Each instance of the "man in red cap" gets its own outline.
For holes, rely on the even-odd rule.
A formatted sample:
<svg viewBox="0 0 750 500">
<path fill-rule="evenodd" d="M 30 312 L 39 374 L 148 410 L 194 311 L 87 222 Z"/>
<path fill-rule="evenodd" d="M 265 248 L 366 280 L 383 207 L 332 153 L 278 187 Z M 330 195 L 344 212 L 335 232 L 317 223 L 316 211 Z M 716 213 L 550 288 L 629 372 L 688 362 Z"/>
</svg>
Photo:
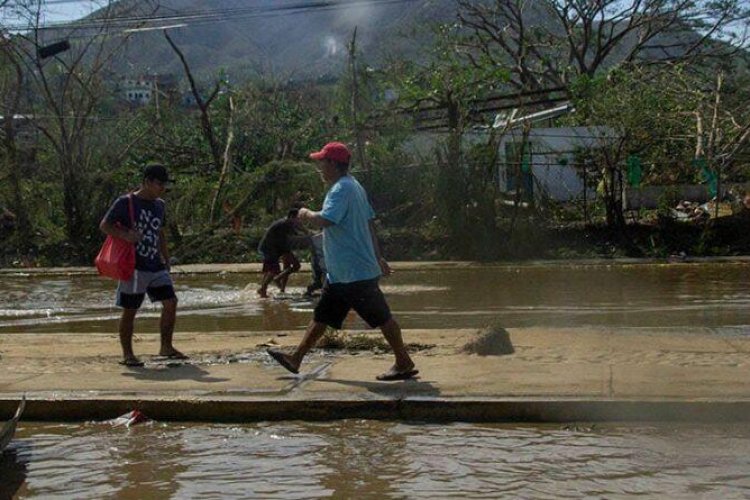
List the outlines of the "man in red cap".
<svg viewBox="0 0 750 500">
<path fill-rule="evenodd" d="M 321 211 L 300 208 L 298 218 L 324 229 L 323 248 L 327 271 L 327 282 L 302 341 L 291 355 L 269 348 L 268 353 L 282 366 L 293 373 L 297 374 L 303 358 L 315 345 L 328 327 L 340 329 L 349 311 L 353 309 L 372 327 L 379 327 L 393 350 L 396 362 L 389 370 L 378 376 L 377 380 L 402 380 L 414 377 L 418 372 L 404 345 L 400 327 L 393 317 L 378 282 L 381 275 L 387 276 L 393 271 L 381 254 L 373 223 L 374 213 L 363 187 L 349 173 L 350 152 L 346 146 L 339 142 L 329 142 L 321 151 L 310 154 L 310 158 L 317 161 L 321 177 L 330 186 Z"/>
</svg>

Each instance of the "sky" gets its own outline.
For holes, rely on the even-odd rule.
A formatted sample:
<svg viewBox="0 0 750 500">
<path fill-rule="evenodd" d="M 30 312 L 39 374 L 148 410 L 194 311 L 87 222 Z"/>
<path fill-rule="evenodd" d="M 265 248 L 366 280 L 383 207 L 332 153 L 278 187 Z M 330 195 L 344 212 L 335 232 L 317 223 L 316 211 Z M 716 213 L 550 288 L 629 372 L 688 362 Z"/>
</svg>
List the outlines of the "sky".
<svg viewBox="0 0 750 500">
<path fill-rule="evenodd" d="M 82 1 L 73 1 L 66 3 L 48 5 L 46 9 L 49 22 L 50 21 L 66 21 L 78 19 L 88 14 L 97 8 L 96 2 L 88 0 Z"/>
<path fill-rule="evenodd" d="M 75 20 L 87 15 L 98 8 L 101 3 L 95 0 L 52 0 L 52 2 L 46 5 L 43 10 L 44 16 L 44 22 L 58 22 Z M 2 21 L 12 25 L 15 19 L 10 13 L 7 6 L 3 11 L 0 17 Z"/>
</svg>

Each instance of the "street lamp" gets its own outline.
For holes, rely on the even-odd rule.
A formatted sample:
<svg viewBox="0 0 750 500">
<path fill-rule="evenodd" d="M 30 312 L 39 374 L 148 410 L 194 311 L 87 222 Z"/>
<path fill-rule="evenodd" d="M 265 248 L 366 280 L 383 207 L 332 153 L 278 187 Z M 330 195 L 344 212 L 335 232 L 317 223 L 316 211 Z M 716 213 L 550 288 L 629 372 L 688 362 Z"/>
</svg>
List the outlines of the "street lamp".
<svg viewBox="0 0 750 500">
<path fill-rule="evenodd" d="M 70 49 L 70 44 L 68 40 L 63 40 L 58 42 L 43 46 L 37 48 L 37 54 L 40 59 L 45 59 L 56 55 Z"/>
</svg>

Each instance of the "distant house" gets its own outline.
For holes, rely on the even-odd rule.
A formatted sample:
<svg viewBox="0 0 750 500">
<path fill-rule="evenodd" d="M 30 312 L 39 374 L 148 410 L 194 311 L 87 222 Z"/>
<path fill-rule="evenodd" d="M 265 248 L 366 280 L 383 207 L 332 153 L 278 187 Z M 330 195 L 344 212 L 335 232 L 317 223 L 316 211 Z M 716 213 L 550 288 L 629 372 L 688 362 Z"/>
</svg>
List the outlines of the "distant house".
<svg viewBox="0 0 750 500">
<path fill-rule="evenodd" d="M 614 131 L 608 127 L 542 127 L 534 126 L 530 129 L 525 146 L 523 142 L 523 125 L 529 123 L 546 125 L 553 119 L 571 112 L 573 108 L 569 103 L 554 108 L 519 117 L 514 114 L 497 116 L 492 127 L 505 131 L 499 144 L 498 159 L 498 181 L 501 192 L 511 193 L 521 186 L 527 198 L 545 197 L 559 201 L 566 201 L 582 197 L 584 190 L 583 170 L 580 164 L 580 152 L 600 147 L 613 137 Z M 595 192 L 590 187 L 586 194 L 592 198 L 595 197 Z"/>
<path fill-rule="evenodd" d="M 520 185 L 526 199 L 546 197 L 558 201 L 567 201 L 583 197 L 584 185 L 582 162 L 586 152 L 603 146 L 614 138 L 614 130 L 606 126 L 583 127 L 553 127 L 552 120 L 573 111 L 572 105 L 568 103 L 549 109 L 518 117 L 516 111 L 496 116 L 492 127 L 502 135 L 498 145 L 497 172 L 496 178 L 501 192 L 513 194 Z M 424 159 L 434 157 L 435 149 L 444 142 L 446 133 L 441 131 L 424 131 L 412 136 L 405 144 L 405 149 L 411 154 Z M 462 147 L 486 143 L 488 132 L 486 127 L 467 130 L 462 137 Z M 522 148 L 524 123 L 532 124 L 525 147 Z M 589 199 L 594 199 L 597 193 L 590 187 L 586 192 Z"/>
<path fill-rule="evenodd" d="M 135 77 L 125 77 L 119 83 L 118 93 L 121 98 L 133 105 L 144 105 L 148 104 L 158 95 L 168 97 L 176 91 L 176 80 L 173 75 L 162 75 L 155 74 L 151 75 L 142 75 Z"/>
<path fill-rule="evenodd" d="M 39 142 L 40 132 L 34 124 L 34 115 L 16 114 L 12 118 L 14 134 L 16 143 L 19 148 L 17 152 L 22 160 L 27 161 L 33 161 Z M 4 137 L 6 122 L 9 117 L 0 115 L 0 137 Z"/>
<path fill-rule="evenodd" d="M 20 141 L 33 142 L 36 138 L 36 130 L 33 124 L 34 115 L 16 114 L 12 116 L 12 120 L 16 135 L 16 140 Z M 11 118 L 0 115 L 0 134 L 4 129 L 6 119 Z"/>
</svg>

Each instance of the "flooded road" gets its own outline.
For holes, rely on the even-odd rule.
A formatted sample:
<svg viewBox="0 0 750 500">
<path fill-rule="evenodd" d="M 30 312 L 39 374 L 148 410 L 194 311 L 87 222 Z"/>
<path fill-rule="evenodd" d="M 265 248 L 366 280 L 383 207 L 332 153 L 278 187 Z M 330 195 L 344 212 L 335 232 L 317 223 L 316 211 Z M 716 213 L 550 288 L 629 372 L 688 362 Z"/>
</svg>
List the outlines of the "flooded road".
<svg viewBox="0 0 750 500">
<path fill-rule="evenodd" d="M 651 498 L 750 498 L 750 429 L 745 425 L 540 425 L 428 424 L 344 420 L 324 423 L 279 422 L 238 425 L 188 425 L 153 422 L 128 429 L 104 423 L 52 424 L 21 422 L 16 438 L 0 458 L 0 498 L 315 498 L 330 497 L 343 498 L 619 498 L 639 495 Z M 497 322 L 505 327 L 594 327 L 615 335 L 642 328 L 687 335 L 693 332 L 723 336 L 750 335 L 750 263 L 693 265 L 495 266 L 399 272 L 382 283 L 395 314 L 404 328 L 473 328 Z M 113 305 L 114 283 L 92 276 L 47 276 L 16 274 L 0 276 L 0 334 L 115 332 L 119 312 Z M 237 332 L 302 329 L 309 321 L 314 303 L 303 300 L 259 300 L 255 294 L 259 274 L 179 274 L 174 277 L 180 302 L 178 332 Z M 158 309 L 148 304 L 135 327 L 140 332 L 156 332 Z M 309 276 L 303 273 L 292 280 L 290 292 L 301 293 Z M 345 328 L 364 328 L 362 321 L 352 314 Z"/>
<path fill-rule="evenodd" d="M 103 423 L 72 425 L 23 425 L 10 449 L 0 460 L 0 496 L 15 493 L 18 498 L 134 499 L 155 498 L 447 498 L 618 498 L 637 495 L 652 498 L 748 498 L 750 494 L 750 430 L 745 426 L 595 426 L 482 425 L 472 424 L 433 425 L 353 420 L 326 423 L 289 422 L 232 426 L 227 425 L 199 426 L 151 423 L 127 429 Z"/>
<path fill-rule="evenodd" d="M 744 334 L 745 325 L 750 325 L 750 263 L 718 264 L 606 265 L 591 266 L 561 265 L 516 267 L 496 266 L 399 272 L 381 283 L 394 312 L 404 328 L 453 328 L 482 327 L 497 321 L 505 327 L 546 326 L 662 327 L 666 328 L 705 327 L 726 335 Z M 94 276 L 44 277 L 20 274 L 0 276 L 0 332 L 115 332 L 119 310 L 114 307 L 114 287 L 112 282 Z M 259 300 L 255 293 L 259 274 L 177 274 L 174 279 L 180 303 L 178 331 L 230 331 L 299 329 L 306 326 L 314 304 L 303 300 Z M 301 294 L 309 278 L 308 272 L 293 277 L 288 292 Z M 147 301 L 140 318 L 158 317 L 158 309 Z M 156 322 L 145 320 L 136 327 L 142 332 L 156 332 Z M 364 328 L 364 323 L 352 314 L 346 328 Z"/>
</svg>

